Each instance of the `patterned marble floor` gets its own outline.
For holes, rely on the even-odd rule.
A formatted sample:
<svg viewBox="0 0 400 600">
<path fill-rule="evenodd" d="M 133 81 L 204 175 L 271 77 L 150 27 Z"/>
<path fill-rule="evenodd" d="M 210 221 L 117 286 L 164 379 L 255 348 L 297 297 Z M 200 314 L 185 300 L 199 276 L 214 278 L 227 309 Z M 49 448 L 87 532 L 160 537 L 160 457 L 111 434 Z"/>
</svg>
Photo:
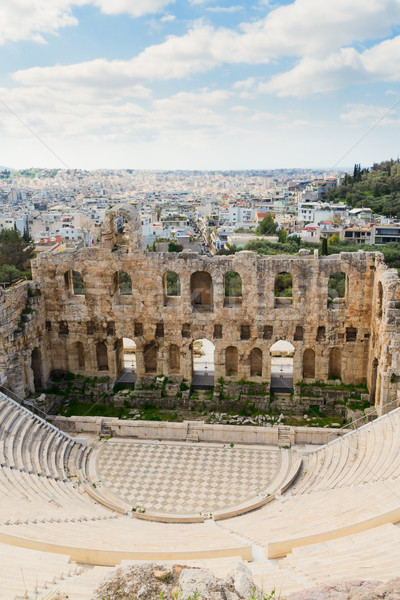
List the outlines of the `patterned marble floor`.
<svg viewBox="0 0 400 600">
<path fill-rule="evenodd" d="M 281 451 L 256 447 L 234 447 L 219 445 L 160 442 L 137 442 L 130 440 L 110 440 L 102 447 L 97 460 L 97 472 L 101 483 L 122 499 L 133 506 L 141 506 L 151 511 L 180 514 L 211 512 L 249 500 L 265 490 L 278 475 L 281 464 Z"/>
</svg>

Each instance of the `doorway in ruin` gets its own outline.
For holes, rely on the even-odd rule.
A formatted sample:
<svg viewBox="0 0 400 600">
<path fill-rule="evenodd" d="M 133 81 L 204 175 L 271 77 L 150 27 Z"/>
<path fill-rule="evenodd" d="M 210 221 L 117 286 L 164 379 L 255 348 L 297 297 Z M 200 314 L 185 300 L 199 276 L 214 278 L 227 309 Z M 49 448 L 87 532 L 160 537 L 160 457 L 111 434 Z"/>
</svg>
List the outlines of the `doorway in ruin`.
<svg viewBox="0 0 400 600">
<path fill-rule="evenodd" d="M 215 347 L 213 343 L 203 337 L 192 342 L 192 386 L 196 389 L 211 389 L 214 385 L 214 357 Z"/>
<path fill-rule="evenodd" d="M 116 357 L 117 363 L 118 383 L 134 384 L 136 382 L 137 376 L 136 349 L 137 351 L 136 343 L 131 338 L 123 338 L 117 341 L 117 350 Z"/>
<path fill-rule="evenodd" d="M 279 340 L 270 347 L 271 369 L 271 382 L 270 386 L 272 391 L 276 393 L 290 393 L 293 388 L 293 360 L 295 349 L 293 345 L 289 342 L 284 340 Z"/>
<path fill-rule="evenodd" d="M 35 392 L 40 392 L 43 388 L 42 365 L 41 354 L 40 349 L 37 347 L 33 349 L 31 356 L 31 366 L 33 374 L 34 380 L 34 386 Z"/>
</svg>

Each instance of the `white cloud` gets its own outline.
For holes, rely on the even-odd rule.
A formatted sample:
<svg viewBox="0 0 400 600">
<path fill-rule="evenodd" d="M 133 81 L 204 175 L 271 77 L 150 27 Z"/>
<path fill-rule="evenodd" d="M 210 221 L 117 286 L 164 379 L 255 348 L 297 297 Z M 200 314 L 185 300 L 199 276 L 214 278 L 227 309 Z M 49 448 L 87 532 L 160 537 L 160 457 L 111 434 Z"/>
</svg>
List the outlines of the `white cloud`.
<svg viewBox="0 0 400 600">
<path fill-rule="evenodd" d="M 103 13 L 108 14 L 119 14 L 124 13 L 132 15 L 134 17 L 139 17 L 143 15 L 155 13 L 159 11 L 169 4 L 170 4 L 176 0 L 87 0 L 88 3 L 92 3 L 100 8 Z"/>
<path fill-rule="evenodd" d="M 164 15 L 161 19 L 162 22 L 170 22 L 174 21 L 176 17 L 172 14 L 166 14 L 168 15 Z"/>
<path fill-rule="evenodd" d="M 376 105 L 354 104 L 349 104 L 344 107 L 345 111 L 339 116 L 343 121 L 351 125 L 357 126 L 362 125 L 366 125 L 375 123 L 380 119 L 379 125 L 389 125 L 391 126 L 400 124 L 400 122 L 396 110 L 390 111 L 390 107 Z"/>
<path fill-rule="evenodd" d="M 240 89 L 238 90 L 245 89 L 247 90 L 254 86 L 255 82 L 256 81 L 254 77 L 250 77 L 245 80 L 236 81 L 233 86 L 233 89 Z"/>
<path fill-rule="evenodd" d="M 241 11 L 245 8 L 244 7 L 240 5 L 234 5 L 227 7 L 221 6 L 207 7 L 206 10 L 210 12 L 221 13 L 232 13 L 236 12 Z"/>
<path fill-rule="evenodd" d="M 305 97 L 311 94 L 321 92 L 325 93 L 334 90 L 353 84 L 369 83 L 378 81 L 395 82 L 400 81 L 400 73 L 398 66 L 400 59 L 400 35 L 392 39 L 384 41 L 361 53 L 353 48 L 344 48 L 324 58 L 305 57 L 290 71 L 273 77 L 269 82 L 260 84 L 259 92 L 275 93 L 281 96 Z"/>
<path fill-rule="evenodd" d="M 64 27 L 77 25 L 78 21 L 72 14 L 72 8 L 88 4 L 96 5 L 104 14 L 118 14 L 122 13 L 129 14 L 134 17 L 139 17 L 146 14 L 156 13 L 176 0 L 3 0 L 0 4 L 0 45 L 8 41 L 16 42 L 23 40 L 29 40 L 45 44 L 44 34 L 55 34 Z"/>
<path fill-rule="evenodd" d="M 392 81 L 396 80 L 392 60 L 386 65 L 388 54 L 384 46 L 385 42 L 393 46 L 393 41 L 383 42 L 381 50 L 376 45 L 374 53 L 367 50 L 361 55 L 355 48 L 341 46 L 389 34 L 393 23 L 400 21 L 400 0 L 353 0 L 350 5 L 347 0 L 296 0 L 291 4 L 272 10 L 265 18 L 255 22 L 242 24 L 238 31 L 195 23 L 187 33 L 181 36 L 172 36 L 159 44 L 150 46 L 130 60 L 113 60 L 99 59 L 84 63 L 65 66 L 34 68 L 17 72 L 14 77 L 19 82 L 30 85 L 44 82 L 48 85 L 59 85 L 61 81 L 106 81 L 110 84 L 124 86 L 144 80 L 182 78 L 207 71 L 221 64 L 264 64 L 281 56 L 291 56 L 300 57 L 300 63 L 290 71 L 274 77 L 264 89 L 282 95 L 300 95 L 333 89 L 351 79 L 354 73 L 360 73 L 360 57 L 364 56 L 372 71 L 381 70 L 383 80 L 388 73 Z M 117 4 L 113 4 L 114 0 L 92 0 L 104 11 L 135 11 L 159 9 L 170 0 L 118 0 Z M 55 0 L 61 12 L 61 5 L 65 6 L 65 0 Z M 64 11 L 63 18 L 72 19 L 71 15 Z M 40 4 L 54 0 L 37 0 Z M 75 0 L 81 2 L 90 0 Z"/>
</svg>

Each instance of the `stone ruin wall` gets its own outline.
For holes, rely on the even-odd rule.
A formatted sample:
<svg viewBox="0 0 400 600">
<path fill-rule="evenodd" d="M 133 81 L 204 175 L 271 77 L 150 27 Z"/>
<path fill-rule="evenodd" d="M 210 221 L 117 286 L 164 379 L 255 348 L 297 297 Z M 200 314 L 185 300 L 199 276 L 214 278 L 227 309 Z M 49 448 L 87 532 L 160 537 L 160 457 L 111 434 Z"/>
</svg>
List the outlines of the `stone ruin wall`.
<svg viewBox="0 0 400 600">
<path fill-rule="evenodd" d="M 45 326 L 45 303 L 37 283 L 31 282 L 25 282 L 10 290 L 3 290 L 0 286 L 0 370 L 6 378 L 4 385 L 21 396 L 25 396 L 26 392 L 35 389 L 35 370 L 37 379 L 36 386 L 44 385 L 50 376 L 51 368 L 51 361 L 49 355 L 49 341 L 46 335 Z"/>
<path fill-rule="evenodd" d="M 269 381 L 271 368 L 270 347 L 278 340 L 289 340 L 295 348 L 293 370 L 293 381 L 328 380 L 331 350 L 340 349 L 341 360 L 340 373 L 343 383 L 367 383 L 379 414 L 397 405 L 397 373 L 400 381 L 400 309 L 400 283 L 395 270 L 387 268 L 381 254 L 360 252 L 320 257 L 316 255 L 264 256 L 244 251 L 231 256 L 205 257 L 186 251 L 178 254 L 142 253 L 136 220 L 130 231 L 128 245 L 116 249 L 111 216 L 104 224 L 103 247 L 88 248 L 56 254 L 45 253 L 32 262 L 33 280 L 43 294 L 36 298 L 37 308 L 23 334 L 14 334 L 18 312 L 27 300 L 21 288 L 1 293 L 1 301 L 7 310 L 2 312 L 2 354 L 0 366 L 8 375 L 8 386 L 19 392 L 33 390 L 35 386 L 31 353 L 36 346 L 40 349 L 42 363 L 40 375 L 45 382 L 52 370 L 70 371 L 87 376 L 109 376 L 116 379 L 123 367 L 122 337 L 136 341 L 137 377 L 153 374 L 177 374 L 192 381 L 192 344 L 195 339 L 206 338 L 214 344 L 215 382 L 220 377 L 233 380 Z M 210 274 L 212 283 L 211 309 L 203 312 L 192 306 L 191 276 L 197 272 Z M 238 272 L 242 280 L 242 299 L 232 307 L 224 306 L 224 275 L 230 271 Z M 337 272 L 346 273 L 346 295 L 328 306 L 328 282 L 330 275 Z M 283 271 L 293 276 L 292 299 L 276 300 L 274 294 L 275 276 Z M 181 296 L 166 296 L 164 275 L 169 270 L 180 276 Z M 73 270 L 82 274 L 85 290 L 84 295 L 74 295 L 71 285 L 66 285 L 65 274 Z M 132 295 L 121 295 L 115 283 L 115 272 L 127 272 L 132 278 Z M 252 375 L 250 353 L 255 347 L 262 352 L 261 375 Z M 225 359 L 228 346 L 237 350 L 237 373 L 232 374 Z M 315 352 L 314 373 L 305 367 L 304 352 Z M 97 344 L 104 342 L 106 367 L 99 368 Z M 303 333 L 303 339 L 299 339 L 299 326 Z"/>
</svg>

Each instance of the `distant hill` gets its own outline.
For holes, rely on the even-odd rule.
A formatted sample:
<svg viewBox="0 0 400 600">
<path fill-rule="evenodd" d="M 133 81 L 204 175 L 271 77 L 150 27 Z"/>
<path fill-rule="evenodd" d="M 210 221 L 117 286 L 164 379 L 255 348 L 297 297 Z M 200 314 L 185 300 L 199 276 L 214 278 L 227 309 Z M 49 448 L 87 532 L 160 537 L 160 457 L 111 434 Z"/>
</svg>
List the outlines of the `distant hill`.
<svg viewBox="0 0 400 600">
<path fill-rule="evenodd" d="M 358 163 L 354 167 L 353 175 L 346 175 L 343 184 L 336 189 L 330 190 L 327 195 L 327 200 L 343 200 L 353 207 L 365 207 L 370 208 L 376 213 L 388 216 L 396 217 L 400 217 L 400 164 L 399 159 L 384 161 L 380 163 L 375 163 L 371 169 L 362 169 Z"/>
</svg>

